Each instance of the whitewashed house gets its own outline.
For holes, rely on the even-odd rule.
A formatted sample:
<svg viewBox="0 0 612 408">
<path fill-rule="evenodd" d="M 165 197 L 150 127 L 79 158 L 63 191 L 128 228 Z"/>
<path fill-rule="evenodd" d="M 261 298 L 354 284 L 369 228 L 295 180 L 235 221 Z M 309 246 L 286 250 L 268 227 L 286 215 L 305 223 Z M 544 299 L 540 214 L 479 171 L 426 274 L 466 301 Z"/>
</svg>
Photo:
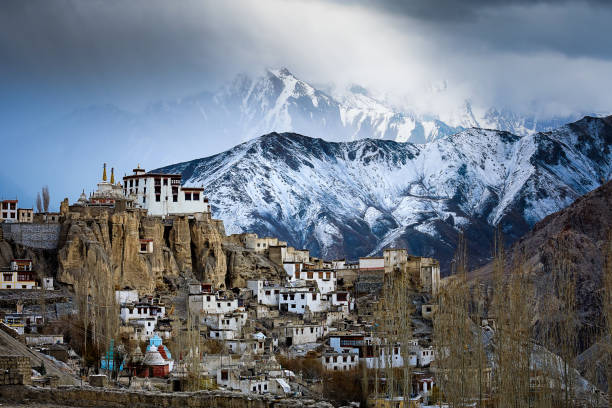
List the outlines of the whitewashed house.
<svg viewBox="0 0 612 408">
<path fill-rule="evenodd" d="M 197 213 L 204 214 L 209 217 L 211 209 L 202 187 L 190 187 L 181 185 L 182 178 L 181 174 L 147 173 L 139 167 L 133 169 L 133 174 L 123 177 L 123 192 L 126 198 L 133 200 L 139 206 L 147 210 L 148 215 L 164 217 L 170 215 L 193 215 Z"/>
<path fill-rule="evenodd" d="M 231 299 L 218 294 L 208 293 L 200 293 L 198 294 L 190 294 L 188 297 L 188 301 L 190 310 L 195 313 L 204 312 L 210 314 L 222 314 L 234 312 L 239 309 L 238 299 Z"/>
<path fill-rule="evenodd" d="M 303 325 L 289 325 L 285 327 L 279 328 L 279 339 L 287 346 L 315 343 L 327 334 L 327 327 L 320 325 L 311 325 L 305 324 Z"/>
<path fill-rule="evenodd" d="M 253 295 L 257 297 L 257 303 L 261 305 L 265 305 L 270 306 L 277 307 L 279 303 L 279 299 L 280 291 L 284 288 L 280 285 L 271 283 L 266 281 L 260 280 L 249 280 L 246 287 L 252 291 Z"/>
<path fill-rule="evenodd" d="M 281 290 L 279 297 L 279 310 L 282 312 L 286 312 L 300 314 L 304 314 L 308 309 L 312 312 L 320 312 L 329 310 L 330 304 L 326 296 L 321 294 L 315 286 L 299 286 L 297 287 L 288 287 Z"/>
<path fill-rule="evenodd" d="M 345 371 L 352 370 L 358 368 L 359 364 L 359 354 L 354 352 L 339 353 L 334 351 L 323 353 L 321 357 L 321 362 L 324 368 L 329 371 Z"/>
</svg>

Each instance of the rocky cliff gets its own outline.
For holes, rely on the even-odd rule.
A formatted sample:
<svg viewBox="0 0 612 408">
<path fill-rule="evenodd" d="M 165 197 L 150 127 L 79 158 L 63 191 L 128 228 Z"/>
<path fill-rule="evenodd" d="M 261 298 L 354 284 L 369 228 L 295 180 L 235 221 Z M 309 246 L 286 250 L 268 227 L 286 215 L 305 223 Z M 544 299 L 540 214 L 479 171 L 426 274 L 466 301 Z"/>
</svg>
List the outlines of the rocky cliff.
<svg viewBox="0 0 612 408">
<path fill-rule="evenodd" d="M 85 210 L 68 214 L 62 223 L 59 244 L 57 250 L 36 250 L 8 241 L 0 241 L 0 265 L 8 265 L 11 259 L 17 257 L 33 259 L 39 273 L 43 276 L 55 276 L 58 282 L 71 285 L 85 281 L 110 282 L 117 288 L 134 288 L 145 294 L 174 285 L 180 278 L 195 279 L 212 283 L 218 288 L 245 286 L 246 280 L 252 278 L 277 279 L 283 276 L 282 269 L 268 261 L 266 257 L 229 242 L 219 221 L 207 219 L 199 220 L 180 217 L 163 220 L 159 218 L 144 216 L 140 212 L 120 211 L 97 211 L 93 213 Z M 150 251 L 141 251 L 141 242 L 153 242 Z"/>
<path fill-rule="evenodd" d="M 92 219 L 68 219 L 63 226 L 65 237 L 58 251 L 58 281 L 73 285 L 77 280 L 93 276 L 102 277 L 113 281 L 116 287 L 128 287 L 149 293 L 171 280 L 180 276 L 208 281 L 219 287 L 225 285 L 226 259 L 222 249 L 222 236 L 211 221 L 190 220 L 185 217 L 177 217 L 172 220 L 163 220 L 151 217 L 143 217 L 137 213 L 121 212 L 110 215 L 103 214 Z M 141 253 L 141 240 L 151 240 L 153 244 L 151 253 Z"/>
</svg>

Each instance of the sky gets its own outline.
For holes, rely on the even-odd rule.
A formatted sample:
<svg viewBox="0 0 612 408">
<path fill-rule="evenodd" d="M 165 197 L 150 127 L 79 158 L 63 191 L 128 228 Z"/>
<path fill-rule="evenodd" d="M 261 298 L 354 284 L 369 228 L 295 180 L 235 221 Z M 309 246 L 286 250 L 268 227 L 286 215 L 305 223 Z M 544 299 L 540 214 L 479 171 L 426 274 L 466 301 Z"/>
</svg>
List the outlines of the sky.
<svg viewBox="0 0 612 408">
<path fill-rule="evenodd" d="M 239 73 L 255 75 L 265 68 L 284 66 L 311 83 L 340 88 L 356 83 L 375 91 L 396 104 L 444 114 L 468 98 L 476 105 L 507 107 L 521 113 L 535 110 L 544 115 L 562 115 L 577 111 L 612 111 L 612 1 L 452 0 L 288 0 L 176 1 L 142 0 L 129 1 L 7 0 L 0 4 L 0 142 L 12 149 L 40 145 L 26 163 L 10 157 L 0 173 L 0 197 L 20 195 L 30 202 L 41 184 L 50 184 L 57 200 L 96 183 L 101 161 L 111 161 L 99 151 L 72 150 L 63 157 L 45 157 L 49 145 L 77 144 L 85 148 L 87 144 L 73 136 L 45 141 L 45 128 L 76 110 L 95 105 L 111 105 L 125 111 L 140 112 L 155 101 L 173 100 L 207 90 L 214 91 Z M 223 146 L 212 138 L 202 140 L 202 151 L 213 155 Z M 65 164 L 87 154 L 88 158 L 75 168 Z M 185 157 L 176 157 L 176 162 L 191 158 L 186 147 Z M 91 185 L 83 186 L 86 175 Z"/>
</svg>

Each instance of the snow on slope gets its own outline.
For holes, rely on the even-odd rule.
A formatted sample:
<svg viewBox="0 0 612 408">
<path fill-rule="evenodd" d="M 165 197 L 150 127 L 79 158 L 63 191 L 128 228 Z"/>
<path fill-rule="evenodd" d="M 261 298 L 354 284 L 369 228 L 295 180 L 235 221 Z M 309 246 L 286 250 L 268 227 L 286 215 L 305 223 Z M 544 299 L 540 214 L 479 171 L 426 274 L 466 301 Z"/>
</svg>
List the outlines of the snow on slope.
<svg viewBox="0 0 612 408">
<path fill-rule="evenodd" d="M 478 129 L 471 129 L 422 145 L 370 139 L 336 143 L 289 133 L 272 133 L 249 141 L 221 154 L 158 169 L 163 172 L 181 172 L 186 185 L 204 185 L 213 206 L 215 216 L 224 220 L 228 233 L 247 231 L 276 236 L 297 247 L 305 247 L 324 257 L 348 256 L 353 258 L 378 251 L 389 245 L 407 246 L 413 253 L 436 256 L 448 264 L 459 230 L 464 230 L 472 246 L 470 250 L 476 263 L 487 260 L 493 226 L 500 224 L 509 240 L 517 239 L 542 217 L 566 206 L 579 196 L 598 186 L 602 179 L 609 179 L 612 169 L 612 118 L 602 119 L 588 117 L 552 132 L 538 133 L 521 137 L 506 132 Z"/>
</svg>

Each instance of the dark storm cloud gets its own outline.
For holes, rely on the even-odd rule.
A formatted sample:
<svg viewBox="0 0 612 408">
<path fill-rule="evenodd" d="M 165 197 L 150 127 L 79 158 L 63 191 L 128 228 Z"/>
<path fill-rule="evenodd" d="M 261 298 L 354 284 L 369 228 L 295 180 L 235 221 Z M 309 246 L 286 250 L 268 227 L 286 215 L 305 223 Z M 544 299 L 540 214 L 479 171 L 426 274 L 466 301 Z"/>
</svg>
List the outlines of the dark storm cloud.
<svg viewBox="0 0 612 408">
<path fill-rule="evenodd" d="M 612 59 L 612 23 L 612 1 L 608 0 L 430 0 L 426 1 L 412 0 L 357 0 L 358 4 L 393 15 L 409 17 L 429 25 L 431 35 L 445 37 L 449 37 L 464 50 L 524 52 L 556 52 L 567 56 Z M 353 1 L 339 0 L 339 4 L 357 4 Z"/>
<path fill-rule="evenodd" d="M 609 0 L 460 0 L 430 0 L 426 1 L 412 0 L 361 0 L 360 2 L 369 6 L 393 12 L 431 20 L 435 21 L 472 20 L 476 19 L 483 10 L 505 8 L 516 6 L 535 6 L 540 5 L 563 6 L 570 4 L 576 4 L 588 6 L 610 6 Z M 349 4 L 355 1 L 338 0 L 342 3 Z"/>
<path fill-rule="evenodd" d="M 43 81 L 78 84 L 80 80 L 102 84 L 119 83 L 123 86 L 130 86 L 131 81 L 141 75 L 157 81 L 157 86 L 164 87 L 164 78 L 175 73 L 200 73 L 204 87 L 207 80 L 225 69 L 219 58 L 221 54 L 218 48 L 220 31 L 208 24 L 204 10 L 192 6 L 187 10 L 175 6 L 173 2 L 58 1 L 25 1 L 3 2 L 0 6 L 0 58 L 3 62 L 0 66 L 0 72 L 30 81 L 39 79 Z"/>
<path fill-rule="evenodd" d="M 356 82 L 387 93 L 406 94 L 411 101 L 421 102 L 424 90 L 441 81 L 451 84 L 445 94 L 454 98 L 447 106 L 458 104 L 466 98 L 483 98 L 482 104 L 503 104 L 520 107 L 535 99 L 550 101 L 552 106 L 572 110 L 590 103 L 587 108 L 608 110 L 609 100 L 599 90 L 611 84 L 606 76 L 612 60 L 612 7 L 606 1 L 448 0 L 411 1 L 379 0 L 307 0 L 164 1 L 160 0 L 98 1 L 55 0 L 51 1 L 7 1 L 0 3 L 0 106 L 9 106 L 0 116 L 14 108 L 16 101 L 44 101 L 47 107 L 63 103 L 68 106 L 107 102 L 138 109 L 152 100 L 181 97 L 204 90 L 213 90 L 239 72 L 255 72 L 266 66 L 286 65 L 305 79 L 323 83 Z M 437 101 L 431 106 L 434 111 L 445 110 Z"/>
</svg>

